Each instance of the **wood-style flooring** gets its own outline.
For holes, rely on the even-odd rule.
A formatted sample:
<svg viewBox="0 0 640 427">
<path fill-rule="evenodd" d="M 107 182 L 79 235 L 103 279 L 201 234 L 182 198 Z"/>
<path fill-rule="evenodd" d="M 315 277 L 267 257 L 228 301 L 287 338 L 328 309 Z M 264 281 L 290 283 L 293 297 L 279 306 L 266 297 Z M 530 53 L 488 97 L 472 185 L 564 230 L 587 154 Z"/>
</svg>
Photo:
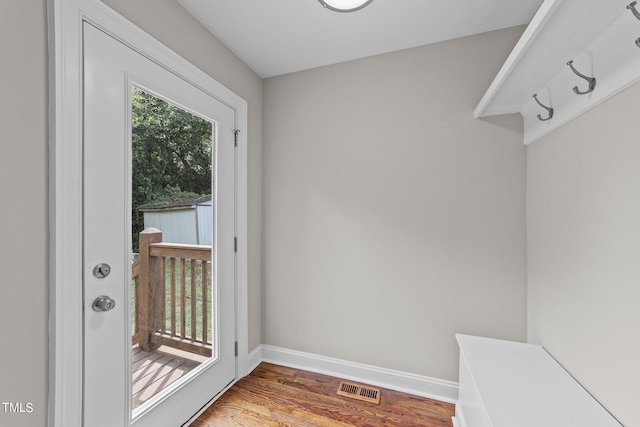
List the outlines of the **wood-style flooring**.
<svg viewBox="0 0 640 427">
<path fill-rule="evenodd" d="M 379 426 L 392 427 L 396 426 L 409 427 L 452 427 L 451 418 L 454 414 L 454 405 L 384 389 L 381 394 L 381 401 L 379 405 L 360 401 L 335 395 L 341 379 L 284 367 L 262 363 L 248 376 L 242 379 L 223 395 L 194 422 L 191 427 L 289 426 L 296 427 L 346 427 Z"/>
<path fill-rule="evenodd" d="M 132 406 L 134 408 L 142 404 L 179 379 L 203 362 L 207 358 L 178 350 L 163 346 L 153 352 L 144 352 L 137 345 L 132 348 Z"/>
</svg>

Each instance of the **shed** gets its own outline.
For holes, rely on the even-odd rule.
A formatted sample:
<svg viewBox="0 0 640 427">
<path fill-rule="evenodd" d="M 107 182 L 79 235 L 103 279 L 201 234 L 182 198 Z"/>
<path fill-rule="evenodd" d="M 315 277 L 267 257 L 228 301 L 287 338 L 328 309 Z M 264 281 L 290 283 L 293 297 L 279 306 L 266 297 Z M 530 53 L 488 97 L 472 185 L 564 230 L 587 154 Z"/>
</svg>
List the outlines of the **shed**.
<svg viewBox="0 0 640 427">
<path fill-rule="evenodd" d="M 146 204 L 138 208 L 144 215 L 144 228 L 157 228 L 163 232 L 163 241 L 174 243 L 206 245 L 212 245 L 213 237 L 213 206 L 211 196 L 198 196 L 178 199 L 161 205 Z"/>
</svg>

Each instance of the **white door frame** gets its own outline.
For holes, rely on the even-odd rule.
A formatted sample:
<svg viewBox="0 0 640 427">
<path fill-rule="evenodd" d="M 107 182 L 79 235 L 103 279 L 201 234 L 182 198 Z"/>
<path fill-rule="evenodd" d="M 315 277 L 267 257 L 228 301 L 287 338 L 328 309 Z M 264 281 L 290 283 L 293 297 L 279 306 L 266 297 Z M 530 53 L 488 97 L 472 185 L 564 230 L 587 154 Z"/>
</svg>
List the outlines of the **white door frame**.
<svg viewBox="0 0 640 427">
<path fill-rule="evenodd" d="M 52 427 L 82 427 L 83 380 L 82 301 L 82 127 L 83 123 L 82 38 L 82 22 L 87 21 L 236 110 L 238 137 L 236 176 L 236 234 L 238 241 L 236 260 L 236 338 L 238 342 L 237 379 L 248 374 L 247 219 L 247 152 L 248 106 L 244 100 L 105 5 L 97 0 L 48 0 L 49 54 L 49 156 L 50 201 L 49 222 L 50 233 L 49 254 L 49 392 L 48 425 Z"/>
</svg>

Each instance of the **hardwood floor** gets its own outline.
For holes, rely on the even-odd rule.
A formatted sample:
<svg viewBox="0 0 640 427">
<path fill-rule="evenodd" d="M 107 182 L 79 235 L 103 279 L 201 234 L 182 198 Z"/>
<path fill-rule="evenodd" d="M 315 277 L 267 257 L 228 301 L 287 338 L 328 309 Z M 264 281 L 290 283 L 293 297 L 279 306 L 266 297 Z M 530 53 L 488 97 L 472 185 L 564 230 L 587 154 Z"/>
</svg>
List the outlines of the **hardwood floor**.
<svg viewBox="0 0 640 427">
<path fill-rule="evenodd" d="M 267 426 L 317 427 L 323 426 L 340 427 L 355 426 L 452 427 L 451 418 L 454 414 L 454 405 L 384 389 L 382 391 L 380 405 L 360 401 L 335 395 L 341 379 L 274 365 L 262 363 L 248 376 L 242 379 L 192 423 L 190 427 Z"/>
</svg>

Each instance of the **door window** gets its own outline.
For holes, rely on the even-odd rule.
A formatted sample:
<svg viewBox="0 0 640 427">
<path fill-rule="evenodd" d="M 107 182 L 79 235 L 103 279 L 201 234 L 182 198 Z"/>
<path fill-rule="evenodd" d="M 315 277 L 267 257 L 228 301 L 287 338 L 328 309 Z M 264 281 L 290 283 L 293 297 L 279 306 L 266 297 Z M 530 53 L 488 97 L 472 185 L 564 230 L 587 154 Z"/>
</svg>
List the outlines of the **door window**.
<svg viewBox="0 0 640 427">
<path fill-rule="evenodd" d="M 212 320 L 216 317 L 213 313 L 212 288 L 213 194 L 212 188 L 214 123 L 198 116 L 134 86 L 131 95 L 131 199 L 132 287 L 131 291 L 132 347 L 131 365 L 132 377 L 132 408 L 135 410 L 161 392 L 187 377 L 193 370 L 212 356 Z M 181 252 L 176 252 L 176 245 L 180 245 Z"/>
</svg>

